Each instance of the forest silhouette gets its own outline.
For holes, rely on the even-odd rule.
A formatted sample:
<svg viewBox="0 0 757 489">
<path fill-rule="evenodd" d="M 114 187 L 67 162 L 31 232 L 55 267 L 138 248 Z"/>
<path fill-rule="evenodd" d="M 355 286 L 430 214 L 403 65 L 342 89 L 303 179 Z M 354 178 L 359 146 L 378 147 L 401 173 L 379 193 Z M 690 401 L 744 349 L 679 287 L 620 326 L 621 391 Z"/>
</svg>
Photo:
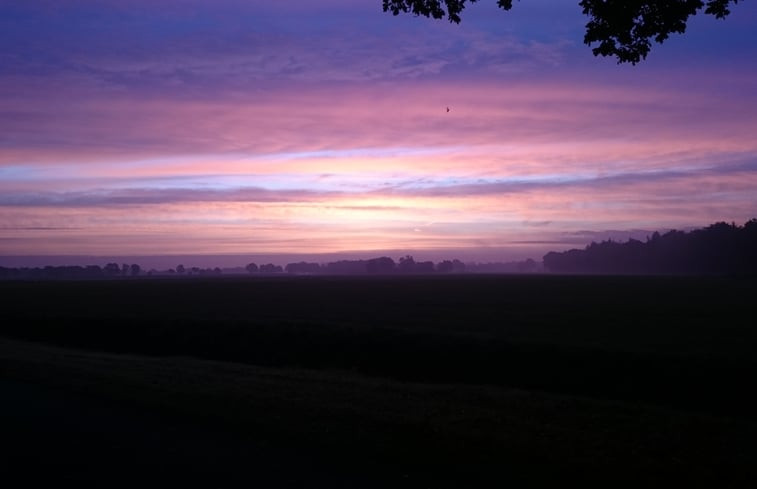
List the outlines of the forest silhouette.
<svg viewBox="0 0 757 489">
<path fill-rule="evenodd" d="M 529 273 L 540 272 L 570 274 L 720 275 L 757 274 L 757 218 L 752 218 L 742 226 L 720 222 L 689 232 L 674 230 L 653 233 L 643 242 L 633 238 L 624 243 L 611 240 L 590 243 L 583 249 L 547 252 L 540 264 L 532 259 L 516 262 L 464 263 L 458 259 L 446 259 L 436 263 L 429 261 L 417 261 L 409 254 L 396 261 L 386 256 L 368 259 L 351 260 L 347 259 L 324 263 L 299 261 L 281 265 L 248 263 L 242 270 L 251 275 L 272 275 L 285 273 L 291 275 L 413 275 L 475 273 Z M 182 277 L 219 276 L 224 272 L 219 268 L 186 267 L 182 264 L 166 271 L 144 270 L 137 264 L 108 263 L 102 267 L 98 265 L 79 266 L 75 265 L 35 267 L 0 267 L 0 279 L 103 279 L 149 277 L 154 275 Z"/>
<path fill-rule="evenodd" d="M 754 274 L 757 270 L 757 219 L 752 218 L 742 226 L 720 222 L 689 232 L 672 230 L 662 234 L 655 232 L 644 242 L 633 239 L 621 243 L 610 240 L 590 244 L 583 250 L 574 249 L 562 252 L 550 252 L 544 256 L 543 261 L 546 270 L 557 273 L 632 274 Z"/>
</svg>

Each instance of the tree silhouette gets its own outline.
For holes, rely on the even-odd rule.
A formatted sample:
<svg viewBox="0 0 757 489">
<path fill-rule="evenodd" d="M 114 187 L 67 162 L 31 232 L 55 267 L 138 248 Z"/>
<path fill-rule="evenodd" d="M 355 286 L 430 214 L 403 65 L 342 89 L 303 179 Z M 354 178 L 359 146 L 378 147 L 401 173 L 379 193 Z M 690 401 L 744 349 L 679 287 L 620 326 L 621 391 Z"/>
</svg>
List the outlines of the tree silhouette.
<svg viewBox="0 0 757 489">
<path fill-rule="evenodd" d="M 366 271 L 369 273 L 390 273 L 394 272 L 396 266 L 394 260 L 388 257 L 380 257 L 371 259 L 366 262 Z"/>
<path fill-rule="evenodd" d="M 737 4 L 738 0 L 581 0 L 578 5 L 583 9 L 583 13 L 589 17 L 583 42 L 592 47 L 592 51 L 595 56 L 614 56 L 619 64 L 629 62 L 634 65 L 644 59 L 650 51 L 652 40 L 661 44 L 673 33 L 684 33 L 690 17 L 703 9 L 705 13 L 721 19 L 730 14 L 730 4 Z M 383 11 L 390 11 L 395 15 L 407 13 L 439 19 L 446 17 L 450 22 L 459 23 L 461 19 L 460 15 L 466 4 L 466 0 L 383 0 Z M 512 0 L 498 0 L 496 5 L 505 10 L 510 10 L 513 4 Z M 468 0 L 473 3 L 479 0 Z"/>
<path fill-rule="evenodd" d="M 268 264 L 260 265 L 259 270 L 262 273 L 279 273 L 283 272 L 283 268 L 281 266 L 272 264 Z"/>
<path fill-rule="evenodd" d="M 718 222 L 704 228 L 688 232 L 672 230 L 662 234 L 655 232 L 645 243 L 632 239 L 625 243 L 618 243 L 613 241 L 593 242 L 583 250 L 574 249 L 562 252 L 551 252 L 544 255 L 543 262 L 546 269 L 556 273 L 669 274 L 735 274 L 744 275 L 757 273 L 757 220 L 752 219 L 740 227 L 733 223 Z"/>
<path fill-rule="evenodd" d="M 415 271 L 416 263 L 413 257 L 409 255 L 404 256 L 406 257 L 400 257 L 397 267 L 400 272 L 407 273 L 411 273 Z"/>
<path fill-rule="evenodd" d="M 118 264 L 116 263 L 109 263 L 107 264 L 106 264 L 103 270 L 106 276 L 113 277 L 119 275 L 121 270 Z"/>
<path fill-rule="evenodd" d="M 285 271 L 292 274 L 318 274 L 321 270 L 321 266 L 317 263 L 310 263 L 302 261 L 297 263 L 290 263 L 285 266 Z"/>
</svg>

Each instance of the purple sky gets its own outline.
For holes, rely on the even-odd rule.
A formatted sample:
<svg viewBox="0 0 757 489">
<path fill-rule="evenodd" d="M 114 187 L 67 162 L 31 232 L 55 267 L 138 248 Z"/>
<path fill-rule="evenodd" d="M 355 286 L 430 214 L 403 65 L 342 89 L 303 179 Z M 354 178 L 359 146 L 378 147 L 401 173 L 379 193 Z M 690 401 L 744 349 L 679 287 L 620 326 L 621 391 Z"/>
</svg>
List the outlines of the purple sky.
<svg viewBox="0 0 757 489">
<path fill-rule="evenodd" d="M 139 256 L 144 255 L 257 255 L 357 257 L 411 253 L 418 259 L 463 258 L 480 261 L 508 261 L 584 245 L 594 239 L 638 237 L 669 228 L 685 229 L 723 220 L 741 224 L 757 214 L 757 4 L 741 1 L 724 22 L 699 14 L 683 36 L 675 35 L 636 67 L 594 57 L 582 42 L 585 19 L 577 2 L 522 0 L 509 13 L 496 8 L 495 0 L 484 0 L 465 9 L 462 24 L 382 13 L 380 0 L 199 1 L 29 0 L 0 2 L 0 264 L 18 264 L 19 255 Z"/>
</svg>

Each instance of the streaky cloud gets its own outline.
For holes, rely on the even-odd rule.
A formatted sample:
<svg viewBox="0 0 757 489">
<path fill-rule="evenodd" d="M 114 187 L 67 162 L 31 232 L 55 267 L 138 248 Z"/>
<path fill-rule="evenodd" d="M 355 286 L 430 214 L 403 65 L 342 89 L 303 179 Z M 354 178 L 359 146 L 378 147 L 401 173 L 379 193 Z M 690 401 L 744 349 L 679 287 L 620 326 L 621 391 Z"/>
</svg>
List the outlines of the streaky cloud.
<svg viewBox="0 0 757 489">
<path fill-rule="evenodd" d="M 0 197 L 0 206 L 57 206 L 86 207 L 108 205 L 122 205 L 137 204 L 142 205 L 184 202 L 301 202 L 336 194 L 337 193 L 322 193 L 306 190 L 297 190 L 277 191 L 260 188 L 247 188 L 228 190 L 185 188 L 157 189 L 133 189 L 103 190 L 94 190 L 83 192 L 24 194 L 7 194 Z"/>
</svg>

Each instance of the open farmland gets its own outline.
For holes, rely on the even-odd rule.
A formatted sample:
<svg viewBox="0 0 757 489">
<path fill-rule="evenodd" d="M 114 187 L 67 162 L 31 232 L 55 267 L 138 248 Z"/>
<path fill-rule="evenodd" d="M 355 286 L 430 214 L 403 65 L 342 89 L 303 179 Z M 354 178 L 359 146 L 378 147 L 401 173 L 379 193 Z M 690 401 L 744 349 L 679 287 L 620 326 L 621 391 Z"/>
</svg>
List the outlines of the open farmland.
<svg viewBox="0 0 757 489">
<path fill-rule="evenodd" d="M 130 447 L 144 454 L 134 462 L 136 472 L 154 472 L 156 458 L 166 457 L 168 480 L 217 480 L 227 484 L 353 486 L 486 485 L 496 481 L 549 482 L 575 480 L 651 483 L 708 481 L 727 485 L 752 481 L 757 426 L 750 392 L 757 366 L 752 354 L 757 341 L 751 311 L 756 282 L 750 278 L 452 276 L 394 278 L 292 277 L 0 283 L 5 300 L 0 363 L 8 392 L 20 391 L 15 409 L 22 411 L 25 397 L 58 400 L 37 403 L 38 420 L 54 421 L 43 406 L 72 403 L 106 411 L 101 426 L 60 460 L 50 453 L 31 464 L 53 467 L 79 481 L 119 468 Z M 102 469 L 65 471 L 79 455 L 98 460 Z M 35 450 L 49 442 L 54 453 L 66 452 L 39 423 Z M 19 449 L 17 467 L 29 465 L 33 448 Z M 116 428 L 124 417 L 138 426 L 127 436 Z M 92 449 L 113 438 L 123 440 L 116 448 Z M 142 434 L 164 432 L 159 441 L 148 443 Z M 53 422 L 64 433 L 78 417 L 72 414 L 69 424 Z M 303 468 L 299 477 L 284 468 L 289 464 Z M 254 475 L 245 469 L 256 458 Z M 183 460 L 195 461 L 181 473 Z"/>
</svg>

